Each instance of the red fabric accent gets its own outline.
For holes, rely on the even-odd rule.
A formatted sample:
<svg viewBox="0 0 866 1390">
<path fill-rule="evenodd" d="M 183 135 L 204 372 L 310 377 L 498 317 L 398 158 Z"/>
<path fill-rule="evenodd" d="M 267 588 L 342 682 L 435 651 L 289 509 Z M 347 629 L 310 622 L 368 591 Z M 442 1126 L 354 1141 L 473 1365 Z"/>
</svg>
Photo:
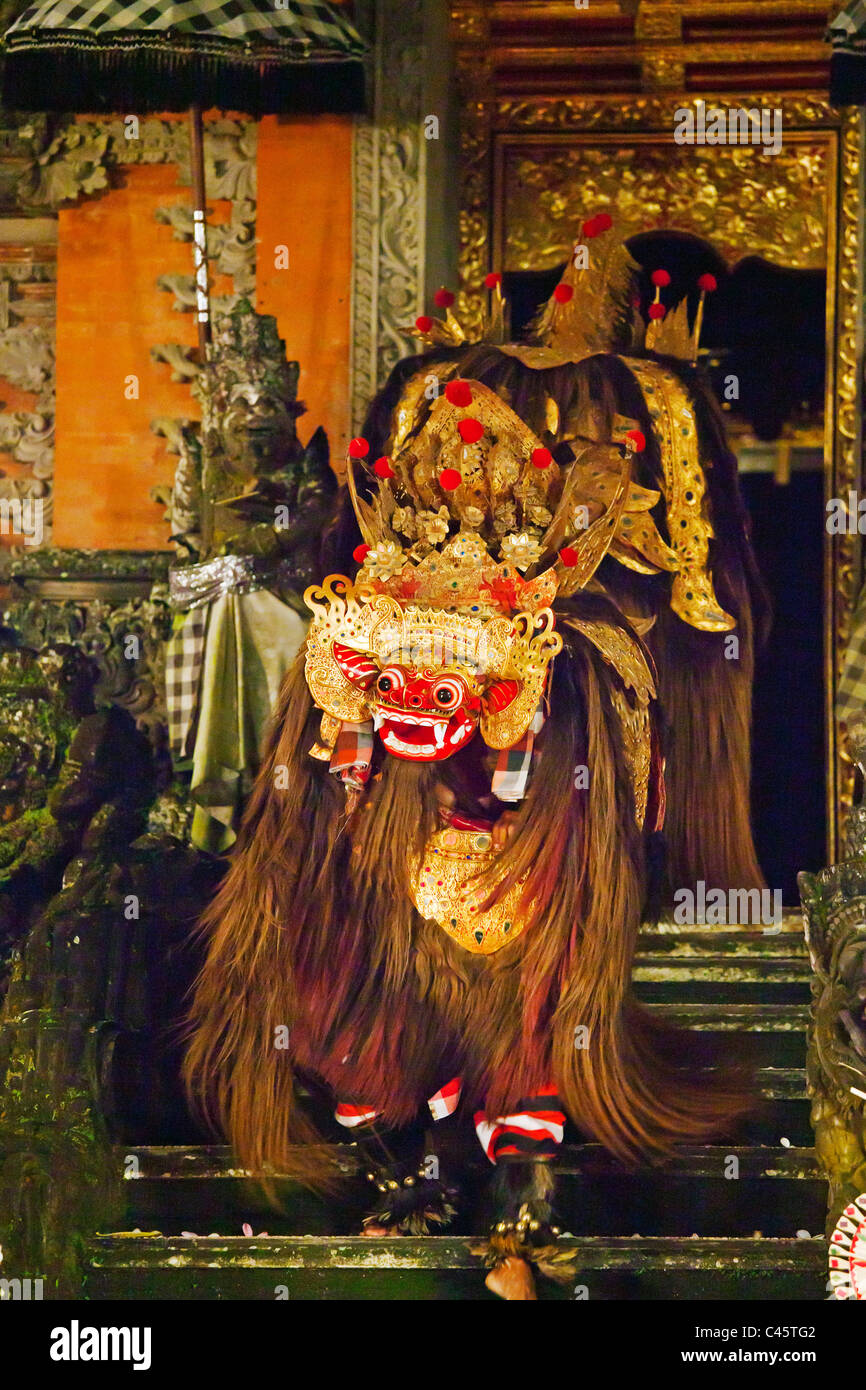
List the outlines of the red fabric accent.
<svg viewBox="0 0 866 1390">
<path fill-rule="evenodd" d="M 487 833 L 491 831 L 495 821 L 482 818 L 472 818 L 464 816 L 445 807 L 440 807 L 440 816 L 445 823 L 456 829 L 481 833 Z"/>
</svg>

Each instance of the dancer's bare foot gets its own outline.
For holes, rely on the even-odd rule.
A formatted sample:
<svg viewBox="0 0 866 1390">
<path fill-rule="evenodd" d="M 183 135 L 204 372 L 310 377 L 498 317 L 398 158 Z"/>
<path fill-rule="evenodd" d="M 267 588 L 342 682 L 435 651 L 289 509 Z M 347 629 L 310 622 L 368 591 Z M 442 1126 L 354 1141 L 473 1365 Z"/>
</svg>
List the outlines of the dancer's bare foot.
<svg viewBox="0 0 866 1390">
<path fill-rule="evenodd" d="M 369 1237 L 391 1237 L 401 1235 L 397 1227 L 388 1227 L 381 1225 L 371 1223 L 364 1226 L 361 1232 L 362 1236 Z"/>
<path fill-rule="evenodd" d="M 489 1273 L 485 1280 L 486 1287 L 506 1301 L 537 1301 L 534 1277 L 530 1263 L 517 1256 L 508 1256 Z"/>
</svg>

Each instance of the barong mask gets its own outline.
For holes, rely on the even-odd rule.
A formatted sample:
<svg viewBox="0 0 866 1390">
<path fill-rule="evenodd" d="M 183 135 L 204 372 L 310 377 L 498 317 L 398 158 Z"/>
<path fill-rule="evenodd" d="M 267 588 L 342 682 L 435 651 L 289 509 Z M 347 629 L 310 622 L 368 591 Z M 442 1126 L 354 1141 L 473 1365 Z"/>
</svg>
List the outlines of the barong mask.
<svg viewBox="0 0 866 1390">
<path fill-rule="evenodd" d="M 505 754 L 497 784 L 508 800 L 522 797 L 525 778 L 507 779 L 508 752 L 518 750 L 527 770 L 534 735 L 541 728 L 549 664 L 562 646 L 552 607 L 555 598 L 586 586 L 609 548 L 636 491 L 630 484 L 631 455 L 637 442 L 576 441 L 556 458 L 495 393 L 477 382 L 455 380 L 429 408 L 419 400 L 411 424 L 404 415 L 391 439 L 392 453 L 373 464 L 366 498 L 360 493 L 353 469 L 370 452 L 364 439 L 351 441 L 347 479 L 364 542 L 354 553 L 360 567 L 355 581 L 335 574 L 304 594 L 313 616 L 307 640 L 306 677 L 314 701 L 323 714 L 320 742 L 310 751 L 357 789 L 369 776 L 374 732 L 391 755 L 413 761 L 437 761 L 456 754 L 479 731 L 487 747 Z M 591 476 L 603 501 L 588 524 L 588 509 L 581 501 Z"/>
<path fill-rule="evenodd" d="M 332 722 L 323 726 L 323 745 L 328 745 L 328 732 L 336 736 L 338 723 L 371 724 L 388 752 L 403 759 L 433 761 L 447 758 L 465 746 L 479 727 L 487 747 L 501 749 L 513 746 L 526 734 L 543 694 L 548 664 L 562 644 L 550 609 L 505 616 L 479 617 L 401 603 L 369 586 L 357 587 L 341 576 L 331 576 L 320 589 L 309 588 L 305 599 L 315 614 L 308 638 L 306 668 L 308 685 L 317 705 Z M 461 534 L 440 553 L 444 564 L 477 551 L 477 542 Z"/>
</svg>

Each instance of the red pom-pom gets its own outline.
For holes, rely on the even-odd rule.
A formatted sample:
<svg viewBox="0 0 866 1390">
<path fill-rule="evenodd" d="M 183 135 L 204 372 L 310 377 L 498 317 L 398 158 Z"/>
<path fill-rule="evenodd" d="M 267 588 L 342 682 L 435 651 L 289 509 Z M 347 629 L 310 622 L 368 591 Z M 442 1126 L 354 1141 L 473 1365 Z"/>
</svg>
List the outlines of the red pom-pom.
<svg viewBox="0 0 866 1390">
<path fill-rule="evenodd" d="M 484 433 L 484 426 L 480 421 L 474 418 L 468 418 L 459 422 L 458 426 L 458 430 L 464 443 L 471 444 L 478 442 Z"/>
<path fill-rule="evenodd" d="M 553 296 L 557 303 L 562 304 L 566 304 L 572 299 L 574 291 L 570 285 L 564 284 L 558 284 L 553 291 Z"/>
<path fill-rule="evenodd" d="M 434 302 L 438 307 L 447 308 L 451 307 L 454 303 L 455 297 L 454 293 L 443 287 L 436 291 L 434 295 Z"/>
<path fill-rule="evenodd" d="M 433 319 L 427 315 L 419 315 L 415 321 L 415 325 L 418 330 L 423 333 L 428 333 L 432 327 Z"/>
<path fill-rule="evenodd" d="M 353 550 L 353 558 L 358 564 L 362 564 L 369 552 L 371 548 L 368 544 L 362 543 Z"/>
<path fill-rule="evenodd" d="M 649 306 L 648 314 L 651 320 L 660 320 L 664 318 L 666 313 L 665 306 L 660 303 L 654 303 Z"/>
<path fill-rule="evenodd" d="M 579 557 L 578 553 L 574 548 L 566 546 L 559 551 L 559 557 L 565 567 L 571 568 L 575 566 L 578 562 Z"/>
<path fill-rule="evenodd" d="M 356 437 L 351 440 L 348 447 L 349 456 L 354 459 L 360 459 L 366 457 L 369 451 L 369 444 L 367 440 L 361 437 Z"/>
<path fill-rule="evenodd" d="M 646 447 L 646 441 L 645 436 L 642 431 L 635 429 L 627 432 L 626 438 L 632 445 L 635 452 L 642 452 Z"/>
<path fill-rule="evenodd" d="M 698 286 L 702 291 L 711 292 L 717 290 L 717 282 L 715 277 L 709 273 L 705 273 L 700 276 L 697 282 Z"/>
<path fill-rule="evenodd" d="M 598 227 L 598 218 L 594 217 L 584 223 L 582 229 L 582 237 L 588 240 L 595 237 L 601 229 Z"/>
<path fill-rule="evenodd" d="M 457 470 L 452 468 L 446 468 L 439 474 L 439 482 L 442 488 L 447 491 L 452 491 L 460 487 L 463 481 L 461 473 Z"/>
<path fill-rule="evenodd" d="M 453 406 L 464 408 L 472 404 L 473 398 L 469 384 L 466 380 L 455 379 L 447 383 L 445 387 L 445 398 Z"/>
<path fill-rule="evenodd" d="M 540 447 L 533 450 L 531 455 L 531 459 L 533 466 L 540 469 L 544 469 L 548 467 L 552 461 L 552 455 L 550 450 L 544 447 Z"/>
<path fill-rule="evenodd" d="M 612 225 L 612 218 L 610 214 L 606 212 L 601 212 L 595 216 L 592 220 L 595 224 L 596 228 L 596 235 L 609 229 Z"/>
<path fill-rule="evenodd" d="M 669 285 L 671 280 L 670 274 L 665 269 L 659 269 L 652 272 L 651 279 L 654 285 L 660 287 L 665 287 Z"/>
<path fill-rule="evenodd" d="M 493 271 L 486 275 L 484 283 L 486 288 L 490 291 L 502 283 L 502 276 L 500 272 Z"/>
<path fill-rule="evenodd" d="M 390 478 L 395 476 L 390 460 L 387 456 L 381 456 L 375 463 L 373 467 L 374 473 L 380 478 L 385 479 Z"/>
</svg>

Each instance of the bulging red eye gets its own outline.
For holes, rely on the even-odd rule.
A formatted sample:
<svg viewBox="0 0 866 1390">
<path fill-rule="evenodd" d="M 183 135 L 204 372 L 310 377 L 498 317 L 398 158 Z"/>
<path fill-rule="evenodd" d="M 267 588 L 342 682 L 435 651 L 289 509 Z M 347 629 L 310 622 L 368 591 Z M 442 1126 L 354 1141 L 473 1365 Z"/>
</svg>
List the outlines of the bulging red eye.
<svg viewBox="0 0 866 1390">
<path fill-rule="evenodd" d="M 387 675 L 381 675 L 377 680 L 376 687 L 378 692 L 383 695 L 390 693 L 393 688 L 393 681 L 391 677 Z"/>
<path fill-rule="evenodd" d="M 434 702 L 437 707 L 444 710 L 454 710 L 460 702 L 461 693 L 457 687 L 448 683 L 441 683 L 434 689 Z"/>
</svg>

